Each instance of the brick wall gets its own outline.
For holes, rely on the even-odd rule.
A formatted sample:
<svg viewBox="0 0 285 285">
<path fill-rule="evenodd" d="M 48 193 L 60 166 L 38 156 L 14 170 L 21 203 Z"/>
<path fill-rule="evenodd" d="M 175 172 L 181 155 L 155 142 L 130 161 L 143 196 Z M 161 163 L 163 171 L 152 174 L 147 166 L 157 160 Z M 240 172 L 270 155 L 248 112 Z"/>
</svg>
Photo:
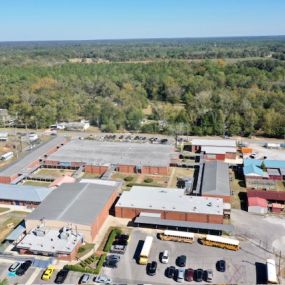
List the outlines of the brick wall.
<svg viewBox="0 0 285 285">
<path fill-rule="evenodd" d="M 90 165 L 86 165 L 85 168 L 85 172 L 88 173 L 93 173 L 100 174 L 100 175 L 106 172 L 108 168 L 107 166 L 100 166 Z"/>
</svg>

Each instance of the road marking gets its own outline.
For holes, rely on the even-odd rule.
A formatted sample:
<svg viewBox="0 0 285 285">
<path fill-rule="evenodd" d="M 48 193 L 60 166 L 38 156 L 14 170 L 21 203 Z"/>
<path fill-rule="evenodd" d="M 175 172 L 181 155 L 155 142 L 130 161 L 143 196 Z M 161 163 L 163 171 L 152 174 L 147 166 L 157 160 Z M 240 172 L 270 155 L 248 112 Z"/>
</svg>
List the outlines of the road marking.
<svg viewBox="0 0 285 285">
<path fill-rule="evenodd" d="M 34 284 L 34 280 L 36 279 L 39 274 L 41 270 L 40 268 L 36 268 L 35 270 L 25 284 L 26 285 L 30 285 Z"/>
</svg>

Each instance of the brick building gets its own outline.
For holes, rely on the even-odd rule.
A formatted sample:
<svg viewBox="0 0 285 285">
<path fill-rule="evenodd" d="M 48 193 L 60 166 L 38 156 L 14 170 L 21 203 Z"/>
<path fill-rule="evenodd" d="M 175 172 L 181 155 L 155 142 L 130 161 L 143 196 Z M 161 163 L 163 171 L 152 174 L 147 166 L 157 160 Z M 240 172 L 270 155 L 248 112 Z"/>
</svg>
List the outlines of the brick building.
<svg viewBox="0 0 285 285">
<path fill-rule="evenodd" d="M 41 145 L 33 150 L 29 152 L 22 158 L 9 165 L 1 170 L 0 175 L 0 183 L 6 183 L 8 184 L 14 181 L 19 177 L 25 174 L 35 170 L 40 167 L 41 164 L 44 159 L 57 150 L 66 143 L 66 139 L 63 137 L 57 137 Z"/>
<path fill-rule="evenodd" d="M 202 223 L 221 224 L 223 223 L 223 200 L 219 198 L 191 196 L 184 194 L 184 189 L 175 189 L 167 188 L 149 187 L 133 186 L 131 190 L 123 192 L 115 207 L 115 216 L 123 218 L 134 219 L 141 215 L 153 215 L 163 220 L 185 221 Z"/>
<path fill-rule="evenodd" d="M 236 159 L 236 152 L 237 150 L 236 145 L 236 141 L 232 140 L 222 139 L 218 140 L 196 139 L 192 139 L 191 151 L 195 153 L 203 153 L 204 155 L 204 159 L 209 160 L 215 160 Z"/>
<path fill-rule="evenodd" d="M 114 167 L 114 170 L 126 173 L 133 173 L 154 174 L 167 175 L 169 172 L 169 167 L 173 158 L 177 157 L 173 146 L 160 144 L 115 142 L 106 142 L 86 140 L 73 140 L 60 149 L 45 160 L 45 165 L 52 167 L 59 167 L 63 165 L 71 167 L 78 167 L 81 165 L 85 165 L 85 172 L 90 173 L 96 173 L 101 175 L 107 171 L 109 167 Z"/>
<path fill-rule="evenodd" d="M 36 207 L 50 194 L 52 190 L 45 187 L 26 186 L 22 185 L 18 185 L 0 184 L 0 203 L 3 204 L 11 205 L 26 206 L 31 208 L 35 208 Z"/>
<path fill-rule="evenodd" d="M 218 160 L 216 161 L 206 161 L 204 165 L 202 180 L 201 189 L 201 195 L 208 197 L 218 197 L 223 199 L 225 203 L 230 203 L 231 195 L 230 185 L 229 180 L 229 173 L 228 164 Z"/>
<path fill-rule="evenodd" d="M 37 209 L 27 216 L 25 220 L 27 231 L 30 231 L 37 227 L 41 222 L 48 228 L 56 230 L 72 225 L 72 229 L 77 231 L 83 234 L 84 241 L 88 242 L 92 242 L 95 238 L 101 227 L 108 216 L 111 208 L 117 196 L 118 185 L 110 185 L 87 183 L 76 183 L 72 184 L 63 184 L 50 194 Z"/>
</svg>

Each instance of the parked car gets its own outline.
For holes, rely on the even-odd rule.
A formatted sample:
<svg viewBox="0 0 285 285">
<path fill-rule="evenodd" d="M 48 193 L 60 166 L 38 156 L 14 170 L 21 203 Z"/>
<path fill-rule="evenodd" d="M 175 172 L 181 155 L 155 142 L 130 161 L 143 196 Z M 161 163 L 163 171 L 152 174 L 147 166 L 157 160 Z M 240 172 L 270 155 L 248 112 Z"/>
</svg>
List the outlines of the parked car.
<svg viewBox="0 0 285 285">
<path fill-rule="evenodd" d="M 32 261 L 30 260 L 26 260 L 28 261 L 23 262 L 20 267 L 16 270 L 16 275 L 20 276 L 24 275 L 29 268 L 32 264 Z"/>
<path fill-rule="evenodd" d="M 61 269 L 63 270 L 60 270 L 57 274 L 54 282 L 57 284 L 63 284 L 69 272 L 69 270 L 65 269 Z"/>
<path fill-rule="evenodd" d="M 176 269 L 174 266 L 170 266 L 169 268 L 168 266 L 165 272 L 166 277 L 170 278 L 174 278 Z"/>
<path fill-rule="evenodd" d="M 165 264 L 167 264 L 169 260 L 169 254 L 168 250 L 164 250 L 161 254 L 161 262 Z"/>
<path fill-rule="evenodd" d="M 20 262 L 16 262 L 14 263 L 9 267 L 9 271 L 12 272 L 16 272 L 19 267 L 20 267 L 22 263 Z"/>
<path fill-rule="evenodd" d="M 90 275 L 85 273 L 85 274 L 82 275 L 79 281 L 79 284 L 87 284 L 90 278 Z"/>
<path fill-rule="evenodd" d="M 117 266 L 118 260 L 107 259 L 104 263 L 103 266 L 106 267 L 113 268 L 117 268 Z"/>
<path fill-rule="evenodd" d="M 198 269 L 194 271 L 194 280 L 197 282 L 201 282 L 203 281 L 203 277 L 204 271 L 203 269 Z"/>
<path fill-rule="evenodd" d="M 177 266 L 181 267 L 185 267 L 186 265 L 186 256 L 184 255 L 180 255 L 182 256 L 177 257 L 176 262 Z"/>
<path fill-rule="evenodd" d="M 212 282 L 213 280 L 213 271 L 210 269 L 206 269 L 208 270 L 204 271 L 205 276 L 204 280 L 207 282 Z"/>
<path fill-rule="evenodd" d="M 45 269 L 44 273 L 43 273 L 41 278 L 43 279 L 41 280 L 49 280 L 51 277 L 55 269 L 56 268 L 52 265 L 50 265 Z"/>
<path fill-rule="evenodd" d="M 194 275 L 194 270 L 192 268 L 188 268 L 187 270 L 186 268 L 185 275 L 185 280 L 191 282 L 189 281 L 193 281 Z"/>
<path fill-rule="evenodd" d="M 179 268 L 178 270 L 177 268 L 176 277 L 176 281 L 180 283 L 182 283 L 184 280 L 185 273 L 185 269 L 183 268 Z"/>
<path fill-rule="evenodd" d="M 106 260 L 112 260 L 119 261 L 120 260 L 120 256 L 118 255 L 108 255 L 106 258 Z"/>
<path fill-rule="evenodd" d="M 216 265 L 217 271 L 224 272 L 226 271 L 226 264 L 225 260 L 221 260 L 217 261 Z"/>
<path fill-rule="evenodd" d="M 97 283 L 108 284 L 112 284 L 112 279 L 111 279 L 107 277 L 102 275 L 99 275 L 92 280 Z"/>
<path fill-rule="evenodd" d="M 154 276 L 156 273 L 157 266 L 157 262 L 156 261 L 152 261 L 152 262 L 147 264 L 147 274 L 151 276 Z"/>
</svg>

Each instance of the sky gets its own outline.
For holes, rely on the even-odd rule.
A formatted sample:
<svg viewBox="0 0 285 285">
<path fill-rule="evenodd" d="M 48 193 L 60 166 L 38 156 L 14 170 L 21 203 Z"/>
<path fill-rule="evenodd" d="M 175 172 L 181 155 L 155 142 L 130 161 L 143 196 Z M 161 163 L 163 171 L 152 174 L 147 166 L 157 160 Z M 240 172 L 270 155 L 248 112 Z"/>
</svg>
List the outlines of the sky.
<svg viewBox="0 0 285 285">
<path fill-rule="evenodd" d="M 108 39 L 151 38 L 208 37 L 279 35 L 285 35 L 285 0 L 0 0 L 0 41 L 61 40 L 85 40 Z"/>
</svg>

